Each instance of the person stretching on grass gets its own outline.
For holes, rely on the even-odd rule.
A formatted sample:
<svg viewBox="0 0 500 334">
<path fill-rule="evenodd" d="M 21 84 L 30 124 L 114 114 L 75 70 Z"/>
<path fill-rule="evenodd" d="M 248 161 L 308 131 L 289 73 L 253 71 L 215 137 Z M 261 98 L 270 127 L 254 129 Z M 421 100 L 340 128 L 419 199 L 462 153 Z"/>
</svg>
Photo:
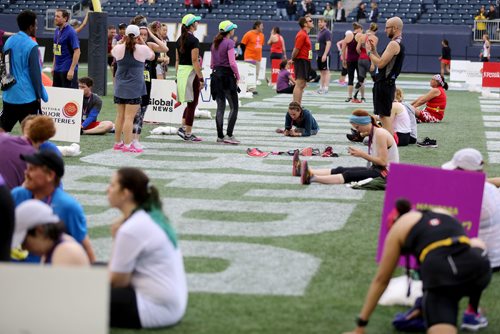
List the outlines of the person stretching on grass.
<svg viewBox="0 0 500 334">
<path fill-rule="evenodd" d="M 390 163 L 399 162 L 399 154 L 397 146 L 393 136 L 386 130 L 378 126 L 373 116 L 369 115 L 367 111 L 358 109 L 352 112 L 350 119 L 351 126 L 360 133 L 368 133 L 368 152 L 354 147 L 349 147 L 348 151 L 350 155 L 364 159 L 368 162 L 368 167 L 339 167 L 332 169 L 309 169 L 307 161 L 300 162 L 298 153 L 294 153 L 292 175 L 301 177 L 302 184 L 308 184 L 315 182 L 326 184 L 341 184 L 359 181 L 369 178 L 386 177 L 388 173 Z"/>
<path fill-rule="evenodd" d="M 286 136 L 299 137 L 306 137 L 317 134 L 319 130 L 319 126 L 309 110 L 302 108 L 298 102 L 291 102 L 289 105 L 288 111 L 285 117 L 285 130 L 278 129 L 277 132 L 282 133 Z M 296 128 L 292 128 L 293 125 Z"/>
</svg>

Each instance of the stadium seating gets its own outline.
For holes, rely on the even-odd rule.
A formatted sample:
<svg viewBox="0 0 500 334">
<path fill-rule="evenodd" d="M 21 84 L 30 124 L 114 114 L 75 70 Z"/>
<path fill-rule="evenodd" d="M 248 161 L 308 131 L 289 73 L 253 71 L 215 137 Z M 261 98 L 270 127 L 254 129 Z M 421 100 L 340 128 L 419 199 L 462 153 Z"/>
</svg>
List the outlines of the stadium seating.
<svg viewBox="0 0 500 334">
<path fill-rule="evenodd" d="M 379 24 L 384 22 L 389 18 L 396 15 L 401 17 L 405 23 L 434 24 L 473 24 L 473 19 L 482 4 L 488 6 L 490 0 L 378 0 L 380 13 Z M 222 19 L 226 18 L 244 20 L 281 20 L 276 15 L 275 6 L 276 0 L 268 0 L 257 1 L 249 0 L 227 0 L 222 4 L 215 0 L 211 14 L 207 8 L 195 9 L 189 11 L 208 19 Z M 153 18 L 178 18 L 183 16 L 187 11 L 184 5 L 184 0 L 158 0 L 153 4 L 137 5 L 135 1 L 129 0 L 109 0 L 101 7 L 112 17 L 130 17 L 140 14 Z M 46 1 L 28 0 L 0 0 L 0 13 L 7 14 L 18 14 L 22 9 L 30 8 L 38 14 L 43 15 L 47 9 L 62 8 L 70 8 L 78 2 L 77 0 L 50 0 Z M 332 0 L 313 1 L 316 5 L 317 14 L 322 14 L 327 2 Z M 357 7 L 348 14 L 348 21 L 355 21 Z"/>
</svg>

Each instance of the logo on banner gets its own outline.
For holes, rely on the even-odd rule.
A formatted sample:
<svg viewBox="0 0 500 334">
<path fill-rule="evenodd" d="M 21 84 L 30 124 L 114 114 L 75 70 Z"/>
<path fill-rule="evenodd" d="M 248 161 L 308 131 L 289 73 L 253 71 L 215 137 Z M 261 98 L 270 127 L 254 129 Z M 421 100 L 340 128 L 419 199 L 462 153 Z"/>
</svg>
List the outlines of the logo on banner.
<svg viewBox="0 0 500 334">
<path fill-rule="evenodd" d="M 158 99 L 151 97 L 149 103 L 152 108 L 152 111 L 161 112 L 173 112 L 174 110 L 175 109 L 181 105 L 181 103 L 177 101 L 177 97 L 175 93 L 172 93 L 170 97 L 171 98 L 162 99 Z"/>
<path fill-rule="evenodd" d="M 483 66 L 482 77 L 482 86 L 484 87 L 499 88 L 500 86 L 500 63 L 490 62 L 486 63 L 485 62 Z"/>
<path fill-rule="evenodd" d="M 77 103 L 72 101 L 65 104 L 62 110 L 63 115 L 67 118 L 71 118 L 75 116 L 78 112 L 79 107 Z"/>
</svg>

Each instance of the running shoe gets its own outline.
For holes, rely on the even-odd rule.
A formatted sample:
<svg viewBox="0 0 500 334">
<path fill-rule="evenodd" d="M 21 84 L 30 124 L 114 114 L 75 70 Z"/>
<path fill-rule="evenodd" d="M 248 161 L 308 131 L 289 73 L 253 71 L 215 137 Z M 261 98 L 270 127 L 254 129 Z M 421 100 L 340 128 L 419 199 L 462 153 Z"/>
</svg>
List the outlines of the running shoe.
<svg viewBox="0 0 500 334">
<path fill-rule="evenodd" d="M 433 139 L 428 138 L 430 137 L 425 137 L 425 138 L 423 141 L 419 142 L 417 142 L 417 146 L 421 147 L 438 148 L 437 141 Z"/>
<path fill-rule="evenodd" d="M 301 174 L 301 162 L 299 156 L 299 150 L 295 150 L 294 153 L 292 163 L 292 176 L 300 176 Z"/>
<path fill-rule="evenodd" d="M 362 142 L 363 140 L 363 138 L 357 130 L 353 129 L 351 129 L 351 134 L 346 134 L 347 139 L 352 142 Z"/>
<path fill-rule="evenodd" d="M 113 150 L 122 150 L 124 146 L 124 143 L 122 142 L 118 143 L 115 143 L 113 147 Z"/>
<path fill-rule="evenodd" d="M 302 149 L 300 153 L 300 155 L 305 156 L 312 156 L 313 154 L 313 148 L 311 147 L 307 147 L 303 149 Z"/>
<path fill-rule="evenodd" d="M 224 143 L 235 145 L 236 145 L 240 144 L 240 140 L 239 142 L 234 136 L 225 136 L 224 139 Z"/>
<path fill-rule="evenodd" d="M 345 102 L 351 102 L 352 98 L 347 98 L 346 97 Z"/>
<path fill-rule="evenodd" d="M 129 146 L 125 145 L 123 146 L 122 151 L 123 152 L 138 153 L 142 153 L 143 151 L 143 149 L 136 147 L 132 142 Z"/>
<path fill-rule="evenodd" d="M 186 136 L 185 129 L 184 130 L 181 126 L 177 131 L 177 133 L 182 139 L 186 140 Z"/>
<path fill-rule="evenodd" d="M 268 152 L 264 152 L 257 148 L 247 148 L 247 155 L 254 157 L 266 157 L 270 154 Z"/>
<path fill-rule="evenodd" d="M 218 137 L 216 141 L 218 143 L 224 143 L 224 139 L 226 138 L 220 138 Z"/>
<path fill-rule="evenodd" d="M 473 331 L 477 331 L 482 328 L 484 328 L 488 326 L 488 319 L 479 312 L 477 313 L 472 313 L 464 312 L 462 322 L 461 329 L 464 330 Z"/>
<path fill-rule="evenodd" d="M 305 185 L 308 184 L 310 184 L 311 174 L 310 170 L 309 170 L 307 161 L 303 161 L 301 165 L 301 183 Z"/>
<path fill-rule="evenodd" d="M 333 148 L 330 146 L 328 146 L 322 154 L 321 156 L 324 157 L 338 157 L 338 154 L 333 152 Z"/>
<path fill-rule="evenodd" d="M 351 100 L 351 103 L 362 103 L 362 101 L 358 99 L 355 98 Z"/>
<path fill-rule="evenodd" d="M 198 137 L 193 134 L 186 134 L 184 138 L 185 141 L 189 141 L 196 142 L 202 141 L 202 139 Z"/>
<path fill-rule="evenodd" d="M 132 143 L 134 146 L 135 147 L 140 149 L 144 149 L 145 148 L 144 145 L 143 145 L 136 139 L 135 138 L 132 142 Z"/>
<path fill-rule="evenodd" d="M 325 91 L 321 89 L 319 89 L 315 92 L 320 95 L 325 94 Z"/>
<path fill-rule="evenodd" d="M 366 99 L 363 97 L 362 96 L 361 101 L 362 103 L 366 103 Z"/>
</svg>

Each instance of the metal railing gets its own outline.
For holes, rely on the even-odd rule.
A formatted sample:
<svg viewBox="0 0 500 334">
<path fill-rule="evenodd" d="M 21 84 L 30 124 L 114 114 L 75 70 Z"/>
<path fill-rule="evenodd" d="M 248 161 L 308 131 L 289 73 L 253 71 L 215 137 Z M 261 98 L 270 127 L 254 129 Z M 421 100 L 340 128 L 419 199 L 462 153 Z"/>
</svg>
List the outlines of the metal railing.
<svg viewBox="0 0 500 334">
<path fill-rule="evenodd" d="M 319 32 L 318 22 L 320 18 L 325 18 L 327 23 L 327 28 L 331 31 L 333 32 L 334 20 L 333 18 L 325 17 L 322 15 L 312 15 L 311 17 L 313 21 L 314 25 L 314 28 L 310 31 L 309 35 L 312 40 L 316 40 L 318 32 Z"/>
<path fill-rule="evenodd" d="M 481 41 L 483 38 L 483 34 L 487 33 L 491 42 L 500 42 L 500 20 L 474 20 L 474 26 L 473 30 L 474 34 L 474 41 Z"/>
<path fill-rule="evenodd" d="M 56 27 L 54 23 L 55 13 L 56 13 L 56 9 L 55 8 L 53 9 L 48 9 L 46 10 L 45 19 L 45 29 L 55 31 Z"/>
</svg>

